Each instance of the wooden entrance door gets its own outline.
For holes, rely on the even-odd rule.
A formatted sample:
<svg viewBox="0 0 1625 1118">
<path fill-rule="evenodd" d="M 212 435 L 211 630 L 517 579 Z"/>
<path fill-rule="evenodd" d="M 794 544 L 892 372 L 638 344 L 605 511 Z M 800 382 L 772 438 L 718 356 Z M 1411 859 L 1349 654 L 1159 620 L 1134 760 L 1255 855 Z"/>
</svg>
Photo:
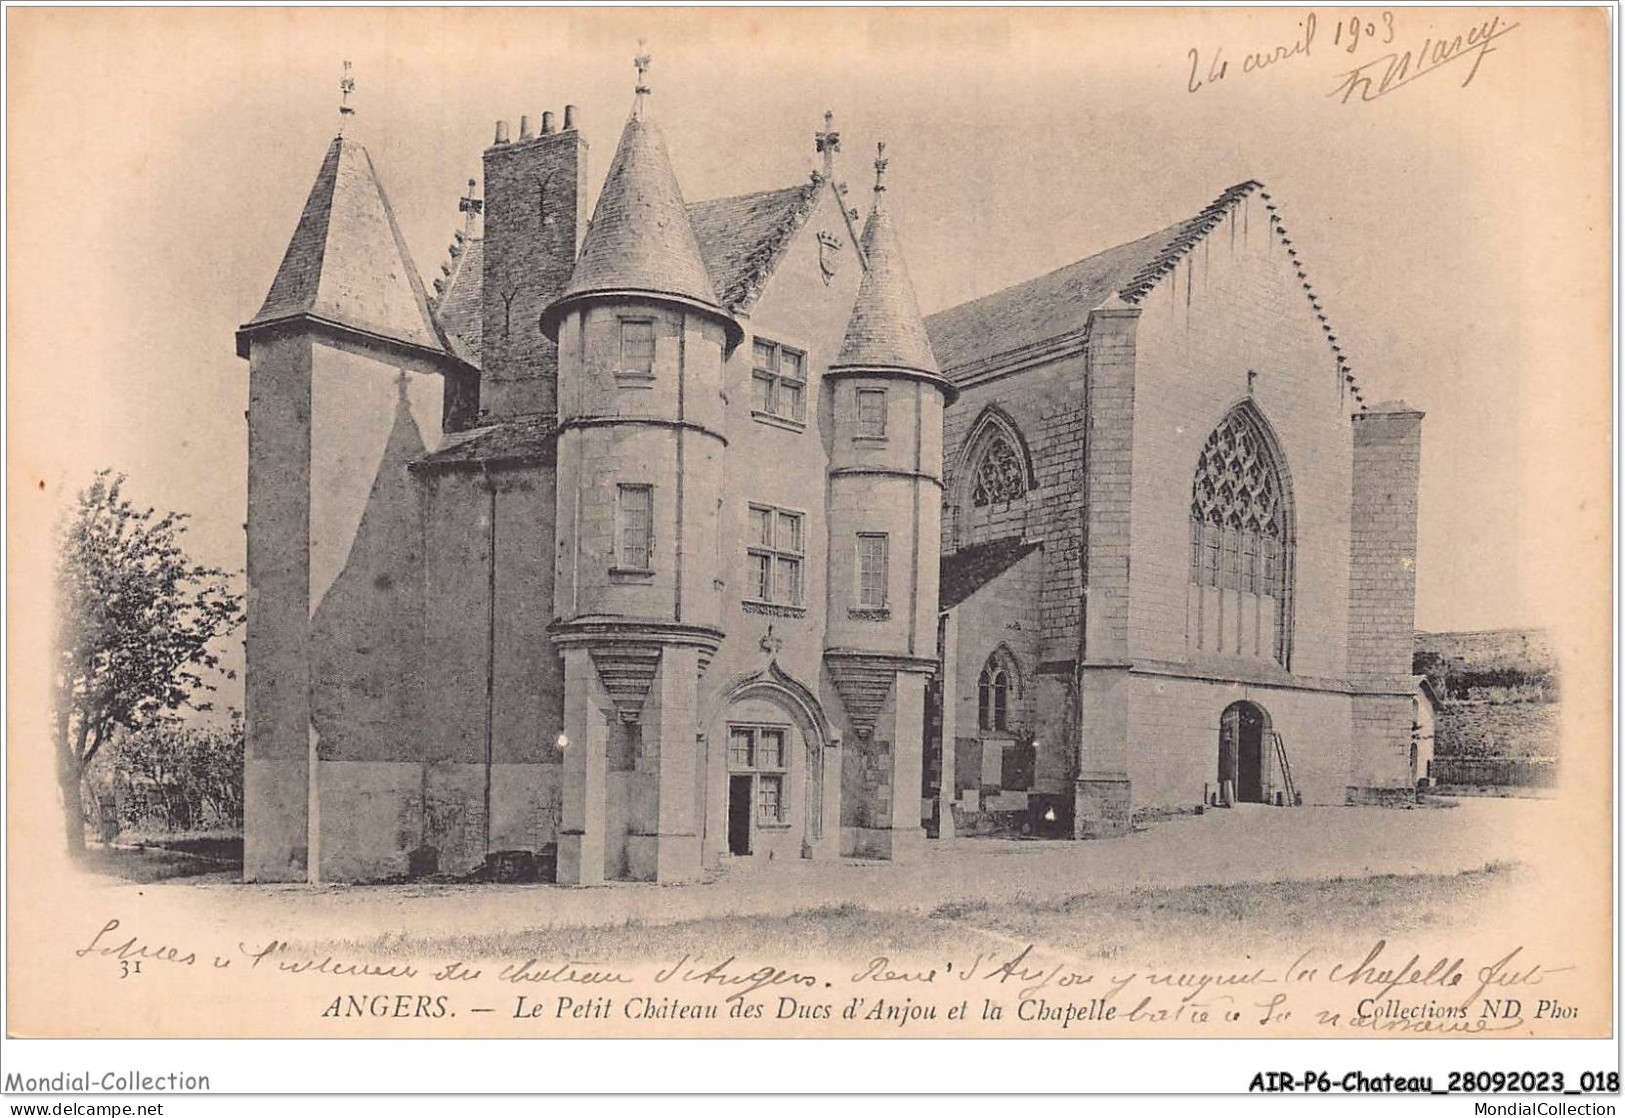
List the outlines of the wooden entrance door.
<svg viewBox="0 0 1625 1118">
<path fill-rule="evenodd" d="M 1217 777 L 1220 791 L 1221 802 L 1226 802 L 1226 796 L 1234 797 L 1238 774 L 1238 749 L 1240 716 L 1239 707 L 1234 705 L 1222 712 L 1219 740 L 1219 752 Z"/>
<path fill-rule="evenodd" d="M 728 818 L 728 849 L 731 854 L 744 856 L 751 854 L 753 776 L 747 774 L 736 774 L 729 777 Z"/>
</svg>

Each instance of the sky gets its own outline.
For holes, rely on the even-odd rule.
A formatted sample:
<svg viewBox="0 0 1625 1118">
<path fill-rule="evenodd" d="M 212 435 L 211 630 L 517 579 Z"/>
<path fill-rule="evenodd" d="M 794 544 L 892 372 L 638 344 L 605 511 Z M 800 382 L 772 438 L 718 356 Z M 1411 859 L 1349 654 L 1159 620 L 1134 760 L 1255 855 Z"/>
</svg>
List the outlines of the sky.
<svg viewBox="0 0 1625 1118">
<path fill-rule="evenodd" d="M 420 272 L 436 275 L 495 120 L 578 105 L 596 191 L 630 104 L 639 39 L 652 57 L 653 103 L 689 201 L 800 182 L 815 164 L 813 137 L 830 109 L 843 141 L 838 171 L 858 189 L 868 186 L 875 141 L 887 142 L 888 189 L 922 307 L 927 313 L 1037 275 L 1191 215 L 1233 183 L 1259 178 L 1275 199 L 1369 403 L 1400 398 L 1425 411 L 1416 626 L 1431 630 L 1567 624 L 1608 606 L 1609 220 L 1606 26 L 1601 11 L 1397 9 L 1351 32 L 1324 9 L 1209 10 L 401 10 L 9 10 L 8 445 L 12 595 L 43 553 L 49 515 L 101 465 L 127 472 L 136 498 L 193 516 L 186 541 L 198 559 L 236 570 L 244 564 L 247 365 L 234 355 L 233 332 L 262 301 L 336 124 L 341 61 L 352 61 L 357 113 L 346 129 L 369 148 Z M 1341 94 L 1348 70 L 1407 50 L 1421 54 L 1475 27 L 1492 40 L 1369 100 Z"/>
</svg>

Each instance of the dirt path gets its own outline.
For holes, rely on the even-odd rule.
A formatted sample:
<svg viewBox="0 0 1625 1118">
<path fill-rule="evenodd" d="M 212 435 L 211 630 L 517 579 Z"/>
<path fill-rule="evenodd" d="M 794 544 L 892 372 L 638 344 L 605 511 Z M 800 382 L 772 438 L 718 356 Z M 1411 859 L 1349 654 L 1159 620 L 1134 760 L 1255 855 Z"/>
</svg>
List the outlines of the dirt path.
<svg viewBox="0 0 1625 1118">
<path fill-rule="evenodd" d="M 257 935 L 289 939 L 372 939 L 383 934 L 450 935 L 484 930 L 663 922 L 733 915 L 782 915 L 808 908 L 849 903 L 884 911 L 929 911 L 946 902 L 1054 900 L 1085 893 L 1198 885 L 1397 874 L 1449 873 L 1523 859 L 1528 840 L 1560 810 L 1551 801 L 1472 799 L 1452 808 L 1418 809 L 1248 807 L 1168 820 L 1121 840 L 1079 843 L 968 839 L 929 844 L 926 856 L 915 864 L 849 861 L 818 863 L 797 861 L 728 868 L 717 882 L 676 888 L 622 882 L 594 888 L 473 885 L 341 886 L 250 886 L 209 878 L 140 885 L 103 878 L 84 878 L 82 887 L 133 916 L 156 900 L 168 914 L 183 913 L 198 926 L 236 935 L 251 926 Z"/>
</svg>

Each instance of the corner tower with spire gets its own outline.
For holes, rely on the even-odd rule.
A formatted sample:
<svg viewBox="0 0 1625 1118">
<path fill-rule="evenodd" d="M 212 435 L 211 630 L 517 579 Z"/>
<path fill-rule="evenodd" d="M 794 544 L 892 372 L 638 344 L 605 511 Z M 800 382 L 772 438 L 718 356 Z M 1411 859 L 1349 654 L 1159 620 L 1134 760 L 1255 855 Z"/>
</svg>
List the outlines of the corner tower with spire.
<svg viewBox="0 0 1625 1118">
<path fill-rule="evenodd" d="M 305 881 L 354 873 L 344 862 L 358 844 L 322 836 L 353 818 L 353 806 L 370 796 L 368 763 L 396 760 L 401 743 L 377 727 L 411 719 L 421 628 L 421 520 L 407 469 L 410 459 L 439 443 L 446 400 L 478 373 L 450 351 L 367 150 L 342 126 L 353 119 L 353 80 L 345 62 L 339 130 L 328 147 L 285 253 L 260 309 L 236 333 L 236 353 L 249 362 L 248 446 L 245 821 L 245 877 L 260 881 Z M 356 656 L 355 649 L 381 648 L 378 656 Z"/>
<path fill-rule="evenodd" d="M 569 281 L 542 315 L 542 329 L 558 346 L 556 621 L 552 630 L 565 670 L 563 791 L 558 880 L 585 885 L 612 875 L 665 882 L 697 880 L 702 862 L 698 803 L 703 775 L 696 743 L 699 681 L 723 638 L 720 585 L 714 562 L 725 465 L 723 367 L 742 330 L 718 299 L 659 129 L 649 118 L 648 56 L 639 54 L 636 95 Z M 611 841 L 609 810 L 629 781 L 640 785 L 628 819 Z"/>
<path fill-rule="evenodd" d="M 937 667 L 938 556 L 942 497 L 942 426 L 944 409 L 955 391 L 940 372 L 923 324 L 886 197 L 886 145 L 878 145 L 873 200 L 860 241 L 866 267 L 838 355 L 825 374 L 834 405 L 828 508 L 831 563 L 824 662 L 860 740 L 855 747 L 867 769 L 880 769 L 891 792 L 891 803 L 866 815 L 854 829 L 854 853 L 905 860 L 922 850 L 925 836 L 919 812 L 926 687 Z"/>
</svg>

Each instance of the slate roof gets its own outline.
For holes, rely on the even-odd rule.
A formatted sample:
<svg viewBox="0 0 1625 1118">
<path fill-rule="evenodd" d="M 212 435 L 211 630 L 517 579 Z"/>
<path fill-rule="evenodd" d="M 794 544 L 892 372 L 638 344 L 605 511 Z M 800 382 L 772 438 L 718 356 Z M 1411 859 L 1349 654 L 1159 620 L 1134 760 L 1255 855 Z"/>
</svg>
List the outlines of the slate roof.
<svg viewBox="0 0 1625 1118">
<path fill-rule="evenodd" d="M 844 368 L 913 370 L 936 377 L 941 375 L 920 311 L 891 215 L 881 201 L 883 194 L 877 190 L 876 203 L 865 225 L 860 243 L 867 263 L 839 354 L 830 367 L 831 371 Z"/>
<path fill-rule="evenodd" d="M 687 209 L 706 266 L 723 305 L 734 310 L 746 309 L 760 293 L 794 236 L 814 210 L 823 180 L 817 177 L 804 184 L 693 203 Z"/>
<path fill-rule="evenodd" d="M 1263 186 L 1252 180 L 1230 187 L 1198 214 L 1136 240 L 1109 249 L 1036 278 L 928 316 L 925 324 L 944 368 L 952 375 L 966 367 L 1082 329 L 1089 313 L 1115 297 L 1134 304 L 1242 199 Z"/>
<path fill-rule="evenodd" d="M 815 208 L 821 182 L 809 182 L 805 184 L 691 203 L 687 208 L 706 268 L 725 308 L 736 311 L 748 309 L 760 293 L 795 236 Z M 472 365 L 479 366 L 482 336 L 483 241 L 477 238 L 467 241 L 433 309 L 456 355 Z"/>
<path fill-rule="evenodd" d="M 1020 537 L 1006 538 L 971 545 L 943 556 L 940 561 L 939 610 L 947 610 L 955 607 L 1011 568 L 1028 555 L 1042 547 L 1042 542 L 1026 540 Z"/>
<path fill-rule="evenodd" d="M 708 308 L 731 323 L 719 301 L 658 127 L 634 115 L 627 121 L 569 281 L 560 296 L 543 313 L 543 328 L 552 336 L 565 305 L 595 294 L 639 293 Z"/>
<path fill-rule="evenodd" d="M 441 283 L 442 291 L 432 304 L 433 313 L 441 326 L 451 349 L 462 360 L 477 367 L 480 361 L 483 319 L 482 295 L 483 279 L 483 240 L 479 238 L 465 238 L 459 233 L 453 246 L 459 250 L 453 259 L 451 275 Z"/>
<path fill-rule="evenodd" d="M 1188 222 L 1180 222 L 1135 241 L 1115 247 L 1042 276 L 928 316 L 924 322 L 934 348 L 950 378 L 981 362 L 1083 328 L 1089 312 L 1108 301 L 1133 278 L 1141 274 L 1187 228 Z"/>
<path fill-rule="evenodd" d="M 1036 278 L 929 316 L 925 322 L 933 347 L 950 379 L 959 379 L 996 360 L 1084 328 L 1089 312 L 1116 298 L 1130 305 L 1137 304 L 1246 198 L 1255 195 L 1263 202 L 1270 228 L 1291 261 L 1308 302 L 1332 350 L 1340 377 L 1361 411 L 1367 410 L 1360 388 L 1271 196 L 1260 181 L 1248 180 L 1228 188 L 1196 215 L 1145 237 L 1123 244 Z"/>
<path fill-rule="evenodd" d="M 412 470 L 424 470 L 523 462 L 552 463 L 555 455 L 555 419 L 551 416 L 530 414 L 450 434 L 436 451 L 422 456 L 412 463 Z"/>
<path fill-rule="evenodd" d="M 357 330 L 414 348 L 444 354 L 447 348 L 430 312 L 428 298 L 366 149 L 352 139 L 337 137 L 330 144 L 283 259 L 261 308 L 238 333 L 238 355 L 246 356 L 248 335 L 257 327 L 303 317 Z"/>
</svg>

